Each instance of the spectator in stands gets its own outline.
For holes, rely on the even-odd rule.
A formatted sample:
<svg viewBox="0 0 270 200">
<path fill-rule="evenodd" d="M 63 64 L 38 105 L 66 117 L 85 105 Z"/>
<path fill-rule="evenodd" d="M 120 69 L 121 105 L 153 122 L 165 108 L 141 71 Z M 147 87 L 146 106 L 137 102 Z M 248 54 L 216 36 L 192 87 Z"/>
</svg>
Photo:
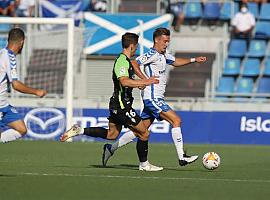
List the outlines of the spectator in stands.
<svg viewBox="0 0 270 200">
<path fill-rule="evenodd" d="M 103 0 L 91 0 L 89 5 L 89 9 L 90 11 L 99 12 L 106 12 L 107 10 L 107 1 Z"/>
<path fill-rule="evenodd" d="M 14 0 L 0 0 L 0 16 L 11 16 L 11 17 L 15 16 L 15 4 Z"/>
<path fill-rule="evenodd" d="M 184 19 L 184 6 L 183 4 L 184 2 L 180 0 L 167 0 L 168 2 L 168 7 L 167 12 L 173 14 L 174 18 L 172 24 L 173 27 L 176 32 L 179 32 L 180 28 L 180 25 L 183 23 Z"/>
<path fill-rule="evenodd" d="M 252 31 L 255 26 L 255 18 L 253 14 L 248 11 L 248 9 L 247 4 L 244 3 L 241 5 L 240 12 L 236 13 L 232 20 L 232 27 L 233 25 L 232 36 L 234 38 L 244 38 L 248 39 L 248 42 L 251 39 L 252 35 Z"/>
<path fill-rule="evenodd" d="M 16 14 L 17 17 L 32 17 L 34 16 L 35 4 L 35 0 L 16 0 L 17 7 Z"/>
</svg>

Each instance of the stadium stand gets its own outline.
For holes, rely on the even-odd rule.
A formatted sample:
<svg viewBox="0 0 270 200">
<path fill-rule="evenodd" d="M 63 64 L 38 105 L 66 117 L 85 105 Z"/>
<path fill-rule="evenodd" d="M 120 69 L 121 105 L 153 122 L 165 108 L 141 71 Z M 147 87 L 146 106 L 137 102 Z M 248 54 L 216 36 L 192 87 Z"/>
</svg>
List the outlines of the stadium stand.
<svg viewBox="0 0 270 200">
<path fill-rule="evenodd" d="M 119 12 L 134 12 L 139 13 L 137 12 L 146 13 L 156 13 L 157 11 L 157 5 L 156 0 L 146 0 L 148 1 L 142 0 L 122 0 L 120 4 L 119 5 Z"/>
<path fill-rule="evenodd" d="M 45 88 L 49 93 L 56 94 L 63 94 L 64 88 L 63 82 L 65 78 L 66 73 L 66 69 L 67 59 L 66 61 L 67 54 L 67 50 L 49 49 L 35 49 L 32 54 L 27 69 L 27 75 L 25 79 L 25 83 L 37 88 Z"/>
<path fill-rule="evenodd" d="M 170 71 L 168 85 L 166 91 L 166 96 L 171 97 L 204 97 L 205 84 L 207 80 L 211 78 L 211 68 L 212 64 L 215 59 L 215 55 L 210 53 L 208 54 L 204 54 L 208 59 L 209 60 L 205 63 L 201 64 L 195 63 L 188 65 L 188 67 L 184 67 L 174 68 L 174 69 Z M 195 57 L 200 55 L 200 53 L 176 53 L 175 57 L 183 57 L 181 58 L 190 57 Z"/>
<path fill-rule="evenodd" d="M 229 89 L 221 89 L 226 87 L 222 85 L 228 83 L 228 88 L 231 88 L 232 83 L 230 82 L 233 81 L 236 88 L 232 95 L 236 95 L 246 93 L 251 97 L 254 95 L 254 91 L 258 93 L 263 93 L 265 94 L 270 93 L 266 86 L 268 82 L 268 77 L 270 74 L 269 54 L 270 50 L 269 50 L 270 26 L 270 3 L 265 3 L 259 4 L 255 2 L 248 2 L 248 6 L 249 10 L 256 18 L 256 25 L 252 37 L 250 41 L 245 40 L 241 38 L 231 38 L 228 44 L 227 53 L 227 57 L 224 61 L 222 75 L 219 79 L 216 91 L 218 92 L 229 91 Z M 227 20 L 231 19 L 229 12 L 231 11 L 232 7 L 230 3 L 224 3 L 221 9 L 220 20 Z M 234 1 L 234 5 L 238 6 L 234 12 L 239 9 L 240 1 Z M 223 78 L 229 78 L 229 81 L 226 79 Z M 259 96 L 258 99 L 263 97 Z"/>
</svg>

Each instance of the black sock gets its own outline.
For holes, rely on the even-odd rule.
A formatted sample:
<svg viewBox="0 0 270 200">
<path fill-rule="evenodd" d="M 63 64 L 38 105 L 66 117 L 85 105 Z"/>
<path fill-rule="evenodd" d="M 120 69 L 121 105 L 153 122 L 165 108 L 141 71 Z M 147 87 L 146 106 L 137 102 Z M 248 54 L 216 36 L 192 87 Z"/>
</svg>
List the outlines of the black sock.
<svg viewBox="0 0 270 200">
<path fill-rule="evenodd" d="M 95 137 L 99 137 L 104 139 L 108 138 L 107 137 L 108 130 L 104 128 L 100 127 L 90 127 L 88 128 L 84 128 L 84 132 L 83 134 L 88 136 Z"/>
<path fill-rule="evenodd" d="M 136 147 L 137 151 L 137 156 L 138 154 L 139 160 L 140 162 L 144 162 L 147 161 L 148 153 L 148 139 L 147 141 L 143 141 L 138 138 Z"/>
</svg>

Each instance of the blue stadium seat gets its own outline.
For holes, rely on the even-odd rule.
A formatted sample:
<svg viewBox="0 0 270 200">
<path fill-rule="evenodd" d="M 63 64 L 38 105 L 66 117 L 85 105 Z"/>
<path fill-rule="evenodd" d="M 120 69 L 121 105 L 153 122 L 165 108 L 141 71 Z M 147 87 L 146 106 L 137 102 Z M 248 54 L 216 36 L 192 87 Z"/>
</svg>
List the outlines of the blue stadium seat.
<svg viewBox="0 0 270 200">
<path fill-rule="evenodd" d="M 252 40 L 249 47 L 248 54 L 246 54 L 250 57 L 263 57 L 265 55 L 266 49 L 266 41 L 262 40 Z"/>
<path fill-rule="evenodd" d="M 224 2 L 221 8 L 220 13 L 220 19 L 223 20 L 229 20 L 237 13 L 239 9 L 239 5 L 237 3 L 229 2 Z M 232 11 L 233 9 L 233 13 Z"/>
<path fill-rule="evenodd" d="M 270 58 L 268 57 L 265 61 L 264 65 L 263 76 L 270 76 Z"/>
<path fill-rule="evenodd" d="M 249 12 L 250 12 L 256 17 L 254 18 L 258 18 L 259 14 L 259 12 L 258 3 L 251 2 L 247 3 L 247 4 Z"/>
<path fill-rule="evenodd" d="M 184 10 L 185 14 L 185 18 L 190 19 L 197 19 L 202 17 L 202 7 L 201 3 L 197 2 L 187 2 L 185 5 Z"/>
<path fill-rule="evenodd" d="M 260 60 L 255 58 L 248 58 L 248 59 L 244 61 L 243 66 L 243 70 L 242 75 L 245 76 L 258 76 L 260 73 Z"/>
<path fill-rule="evenodd" d="M 240 64 L 241 62 L 239 58 L 227 58 L 225 61 L 224 66 L 223 75 L 227 75 L 232 76 L 239 75 L 240 71 Z"/>
<path fill-rule="evenodd" d="M 91 0 L 81 0 L 82 2 L 83 11 L 89 11 L 89 5 L 91 2 Z"/>
<path fill-rule="evenodd" d="M 270 78 L 263 77 L 259 80 L 258 84 L 257 93 L 270 93 Z"/>
<path fill-rule="evenodd" d="M 261 20 L 270 20 L 270 3 L 265 3 L 261 5 L 260 13 L 259 18 Z"/>
<path fill-rule="evenodd" d="M 228 56 L 231 57 L 244 57 L 247 50 L 247 44 L 245 40 L 237 39 L 232 39 L 230 42 L 228 50 Z"/>
<path fill-rule="evenodd" d="M 6 47 L 7 43 L 7 38 L 1 37 L 0 38 L 0 49 Z"/>
<path fill-rule="evenodd" d="M 234 89 L 234 78 L 232 77 L 222 77 L 219 79 L 219 83 L 217 88 L 217 92 L 226 93 L 233 93 Z"/>
<path fill-rule="evenodd" d="M 256 23 L 255 30 L 255 38 L 261 38 L 265 39 L 270 38 L 270 22 L 264 21 L 259 21 Z"/>
<path fill-rule="evenodd" d="M 253 89 L 254 83 L 252 78 L 239 78 L 236 83 L 236 92 L 239 93 L 252 93 Z"/>
<path fill-rule="evenodd" d="M 1 24 L 0 22 L 0 32 L 8 32 L 9 31 L 11 27 L 10 24 Z"/>
<path fill-rule="evenodd" d="M 220 10 L 221 6 L 220 4 L 215 2 L 216 3 L 213 3 L 209 2 L 211 3 L 206 2 L 204 5 L 203 16 L 204 19 L 209 19 L 211 20 L 218 19 L 220 15 Z"/>
</svg>

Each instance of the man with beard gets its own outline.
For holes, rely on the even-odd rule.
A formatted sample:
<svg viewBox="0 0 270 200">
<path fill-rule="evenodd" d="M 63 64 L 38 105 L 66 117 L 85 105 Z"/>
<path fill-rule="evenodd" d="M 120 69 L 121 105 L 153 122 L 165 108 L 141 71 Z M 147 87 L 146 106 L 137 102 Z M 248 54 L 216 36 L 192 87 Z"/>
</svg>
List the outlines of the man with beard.
<svg viewBox="0 0 270 200">
<path fill-rule="evenodd" d="M 0 50 L 0 126 L 8 125 L 11 129 L 1 133 L 1 141 L 4 143 L 16 140 L 26 134 L 27 130 L 26 126 L 21 116 L 14 107 L 9 104 L 8 99 L 8 93 L 11 85 L 16 91 L 18 91 L 22 93 L 31 94 L 41 97 L 45 96 L 47 92 L 41 89 L 36 89 L 29 87 L 20 81 L 18 80 L 16 60 L 16 55 L 20 54 L 22 50 L 24 44 L 25 36 L 23 31 L 19 28 L 14 28 L 9 31 L 8 38 L 8 43 L 7 47 Z"/>
</svg>

